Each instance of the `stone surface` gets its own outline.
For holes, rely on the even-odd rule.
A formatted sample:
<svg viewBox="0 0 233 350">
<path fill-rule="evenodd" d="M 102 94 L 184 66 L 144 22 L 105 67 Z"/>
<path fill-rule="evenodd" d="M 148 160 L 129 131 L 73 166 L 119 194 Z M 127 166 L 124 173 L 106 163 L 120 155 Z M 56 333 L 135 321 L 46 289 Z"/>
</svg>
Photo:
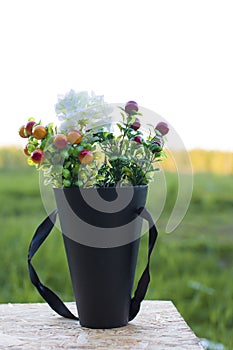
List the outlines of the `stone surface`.
<svg viewBox="0 0 233 350">
<path fill-rule="evenodd" d="M 12 349 L 16 350 L 21 349 L 25 350 L 42 349 L 46 350 L 53 349 L 97 349 L 104 350 L 117 349 L 122 350 L 126 349 L 135 350 L 145 349 L 150 350 L 156 350 L 173 349 L 186 350 L 190 349 L 194 350 L 203 349 L 199 343 L 198 339 L 182 318 L 174 306 L 171 301 L 143 301 L 140 311 L 136 318 L 125 327 L 105 330 L 100 329 L 96 330 L 80 327 L 79 322 L 62 318 L 52 311 L 48 305 L 44 303 L 32 304 L 0 304 L 0 349 Z M 76 307 L 74 303 L 65 303 L 75 314 Z"/>
</svg>

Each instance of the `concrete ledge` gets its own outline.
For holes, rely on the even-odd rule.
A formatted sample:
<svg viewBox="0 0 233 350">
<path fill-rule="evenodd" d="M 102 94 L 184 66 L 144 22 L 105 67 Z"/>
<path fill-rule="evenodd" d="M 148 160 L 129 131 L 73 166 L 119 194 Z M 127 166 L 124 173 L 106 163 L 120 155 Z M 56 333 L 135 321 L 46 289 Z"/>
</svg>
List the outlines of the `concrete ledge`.
<svg viewBox="0 0 233 350">
<path fill-rule="evenodd" d="M 59 317 L 46 303 L 30 304 L 0 304 L 0 349 L 12 348 L 10 349 L 20 349 L 27 350 L 42 349 L 46 350 L 53 349 L 99 349 L 104 350 L 117 349 L 122 350 L 126 349 L 135 350 L 145 349 L 150 350 L 160 350 L 169 349 L 186 350 L 190 349 L 194 350 L 203 349 L 199 343 L 198 339 L 183 319 L 171 301 L 143 301 L 140 312 L 136 318 L 125 327 L 105 330 L 94 330 L 81 327 L 77 321 L 70 320 Z M 75 303 L 65 303 L 75 314 L 76 308 Z"/>
</svg>

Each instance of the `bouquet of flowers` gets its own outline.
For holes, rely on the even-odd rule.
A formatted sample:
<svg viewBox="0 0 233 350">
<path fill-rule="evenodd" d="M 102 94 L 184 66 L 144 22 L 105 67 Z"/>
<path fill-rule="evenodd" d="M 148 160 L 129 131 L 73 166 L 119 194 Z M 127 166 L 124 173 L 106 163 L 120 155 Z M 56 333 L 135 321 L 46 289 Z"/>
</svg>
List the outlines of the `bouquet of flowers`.
<svg viewBox="0 0 233 350">
<path fill-rule="evenodd" d="M 124 108 L 119 107 L 120 120 L 114 124 L 111 117 L 112 107 L 104 102 L 103 96 L 98 96 L 93 93 L 83 92 L 76 92 L 72 90 L 64 96 L 59 96 L 55 109 L 60 126 L 50 123 L 44 126 L 41 121 L 37 122 L 32 118 L 20 128 L 19 135 L 28 140 L 24 150 L 28 158 L 28 164 L 42 170 L 44 174 L 46 184 L 51 184 L 55 187 L 62 188 L 77 186 L 86 188 L 91 187 L 99 188 L 104 187 L 147 185 L 152 178 L 155 170 L 157 170 L 156 163 L 164 159 L 166 155 L 164 148 L 164 136 L 170 131 L 166 122 L 159 122 L 156 126 L 148 125 L 147 129 L 143 130 L 141 124 L 142 115 L 139 111 L 138 104 L 134 101 L 127 102 Z"/>
<path fill-rule="evenodd" d="M 150 257 L 158 234 L 153 219 L 145 207 L 147 192 L 147 185 L 153 177 L 157 162 L 161 161 L 165 156 L 164 147 L 164 138 L 170 129 L 165 122 L 159 122 L 156 126 L 150 125 L 145 129 L 140 125 L 143 117 L 135 100 L 127 102 L 123 108 L 119 107 L 119 119 L 115 124 L 111 118 L 112 108 L 104 102 L 104 97 L 72 90 L 64 96 L 59 97 L 55 108 L 59 124 L 50 123 L 46 125 L 31 119 L 19 129 L 19 135 L 28 140 L 23 152 L 28 156 L 28 164 L 42 170 L 45 183 L 53 186 L 57 207 L 38 227 L 29 246 L 28 263 L 31 280 L 41 295 L 59 315 L 77 320 L 76 316 L 71 313 L 58 297 L 41 283 L 31 263 L 32 258 L 52 229 L 57 215 L 59 216 L 80 322 L 82 326 L 93 328 L 112 328 L 124 326 L 136 316 L 147 290 L 150 278 L 149 269 Z M 148 262 L 136 289 L 134 298 L 129 298 L 132 291 L 143 218 L 149 223 Z M 100 194 L 96 200 L 96 193 Z M 110 210 L 106 210 L 106 205 Z"/>
</svg>

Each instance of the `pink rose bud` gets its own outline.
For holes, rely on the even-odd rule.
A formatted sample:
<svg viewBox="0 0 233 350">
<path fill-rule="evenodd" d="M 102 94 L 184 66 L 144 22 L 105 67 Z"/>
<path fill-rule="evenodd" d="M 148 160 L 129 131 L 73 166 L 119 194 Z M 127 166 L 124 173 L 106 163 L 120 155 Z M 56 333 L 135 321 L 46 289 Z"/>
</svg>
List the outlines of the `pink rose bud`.
<svg viewBox="0 0 233 350">
<path fill-rule="evenodd" d="M 162 135 L 166 135 L 169 131 L 169 128 L 167 123 L 165 122 L 160 122 L 156 125 L 155 129 L 159 131 Z"/>
<path fill-rule="evenodd" d="M 139 108 L 138 109 L 138 105 L 137 102 L 133 101 L 128 101 L 125 106 L 125 112 L 130 115 L 132 111 L 136 111 L 137 112 Z"/>
</svg>

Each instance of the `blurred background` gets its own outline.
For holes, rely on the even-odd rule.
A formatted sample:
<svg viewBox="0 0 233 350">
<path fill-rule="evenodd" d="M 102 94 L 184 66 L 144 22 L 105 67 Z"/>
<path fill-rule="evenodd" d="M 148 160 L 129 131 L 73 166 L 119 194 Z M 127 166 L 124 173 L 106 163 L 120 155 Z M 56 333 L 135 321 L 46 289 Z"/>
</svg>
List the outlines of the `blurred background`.
<svg viewBox="0 0 233 350">
<path fill-rule="evenodd" d="M 42 301 L 29 281 L 27 266 L 27 249 L 34 230 L 46 215 L 40 196 L 39 174 L 28 166 L 22 150 L 23 141 L 18 137 L 18 129 L 31 116 L 46 123 L 55 119 L 54 106 L 57 100 L 57 95 L 66 93 L 71 89 L 93 91 L 97 94 L 103 94 L 107 102 L 114 103 L 135 100 L 138 104 L 156 112 L 174 128 L 182 141 L 184 150 L 188 152 L 192 164 L 194 185 L 190 206 L 181 224 L 170 235 L 164 231 L 175 202 L 178 190 L 178 177 L 176 168 L 170 156 L 161 166 L 166 179 L 167 193 L 165 206 L 157 222 L 160 235 L 153 257 L 152 266 L 152 280 L 146 298 L 171 300 L 199 338 L 205 339 L 209 349 L 233 349 L 233 328 L 233 225 L 232 220 L 233 198 L 233 157 L 232 134 L 233 53 L 231 46 L 233 27 L 233 6 L 231 1 L 188 1 L 182 0 L 146 1 L 105 1 L 51 0 L 47 1 L 11 0 L 0 4 L 0 32 L 1 46 L 0 69 L 1 126 L 0 131 L 0 259 L 0 303 Z M 67 266 L 60 232 L 55 230 L 34 260 L 42 280 L 66 300 L 73 299 Z M 137 278 L 144 266 L 146 252 L 147 236 L 143 235 L 137 271 Z M 160 186 L 156 178 L 150 189 L 148 205 L 152 213 L 156 205 L 156 189 Z"/>
</svg>

